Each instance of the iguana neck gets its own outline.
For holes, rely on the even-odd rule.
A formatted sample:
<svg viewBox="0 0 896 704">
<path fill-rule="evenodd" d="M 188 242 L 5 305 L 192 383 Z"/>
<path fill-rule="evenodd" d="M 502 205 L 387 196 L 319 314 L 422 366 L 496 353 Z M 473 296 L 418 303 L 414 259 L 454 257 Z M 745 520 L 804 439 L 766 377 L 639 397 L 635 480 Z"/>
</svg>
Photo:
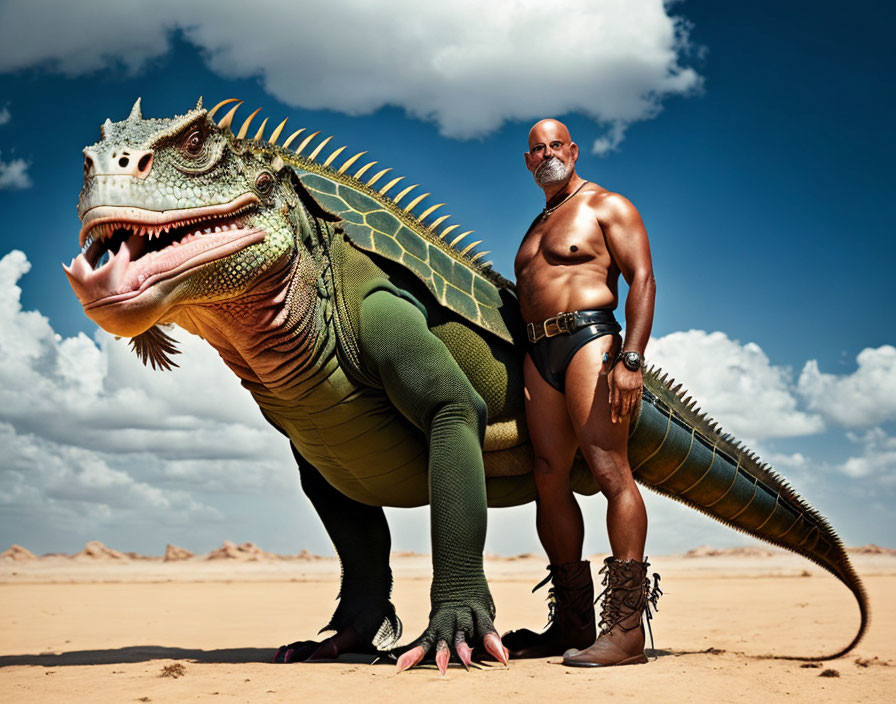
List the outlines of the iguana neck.
<svg viewBox="0 0 896 704">
<path fill-rule="evenodd" d="M 320 265 L 306 254 L 291 260 L 237 299 L 200 306 L 192 306 L 178 314 L 174 321 L 187 330 L 204 338 L 217 350 L 224 361 L 251 391 L 266 391 L 275 395 L 290 395 L 290 390 L 301 386 L 303 380 L 314 373 L 318 361 L 331 336 L 327 334 L 326 295 L 318 284 Z"/>
</svg>

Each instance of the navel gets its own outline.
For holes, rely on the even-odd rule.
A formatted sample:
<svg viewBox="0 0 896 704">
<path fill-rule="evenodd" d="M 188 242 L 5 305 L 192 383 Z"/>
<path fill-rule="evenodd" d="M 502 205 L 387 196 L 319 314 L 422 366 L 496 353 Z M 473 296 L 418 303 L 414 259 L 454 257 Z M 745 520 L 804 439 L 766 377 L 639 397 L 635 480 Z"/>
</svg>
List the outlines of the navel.
<svg viewBox="0 0 896 704">
<path fill-rule="evenodd" d="M 578 251 L 578 247 L 575 245 L 571 245 L 570 247 L 570 251 L 572 252 L 576 252 Z"/>
</svg>

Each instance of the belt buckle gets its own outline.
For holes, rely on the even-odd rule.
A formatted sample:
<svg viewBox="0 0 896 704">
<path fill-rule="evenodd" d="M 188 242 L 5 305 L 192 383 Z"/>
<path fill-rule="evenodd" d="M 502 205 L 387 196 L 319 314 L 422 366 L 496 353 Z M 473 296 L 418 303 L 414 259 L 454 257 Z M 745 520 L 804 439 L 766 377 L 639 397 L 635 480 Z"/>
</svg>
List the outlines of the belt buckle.
<svg viewBox="0 0 896 704">
<path fill-rule="evenodd" d="M 575 322 L 576 316 L 575 312 L 564 312 L 556 316 L 558 328 L 563 333 L 571 334 L 575 329 Z"/>
<path fill-rule="evenodd" d="M 559 326 L 557 316 L 542 321 L 542 328 L 544 332 L 544 336 L 549 338 L 560 334 L 562 331 Z M 550 328 L 550 330 L 548 326 L 554 326 Z"/>
<path fill-rule="evenodd" d="M 533 343 L 537 342 L 538 338 L 536 336 L 536 332 L 534 323 L 527 323 L 526 326 L 528 340 Z"/>
</svg>

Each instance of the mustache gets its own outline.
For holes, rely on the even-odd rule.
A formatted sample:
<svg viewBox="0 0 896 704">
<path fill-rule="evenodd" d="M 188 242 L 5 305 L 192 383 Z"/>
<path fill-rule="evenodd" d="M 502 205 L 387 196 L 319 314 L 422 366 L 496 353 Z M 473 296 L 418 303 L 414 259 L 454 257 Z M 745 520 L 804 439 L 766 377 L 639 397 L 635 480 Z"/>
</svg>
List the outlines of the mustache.
<svg viewBox="0 0 896 704">
<path fill-rule="evenodd" d="M 556 182 L 562 180 L 568 176 L 571 169 L 555 157 L 550 157 L 542 162 L 536 169 L 534 175 L 536 181 L 539 185 L 543 185 Z"/>
</svg>

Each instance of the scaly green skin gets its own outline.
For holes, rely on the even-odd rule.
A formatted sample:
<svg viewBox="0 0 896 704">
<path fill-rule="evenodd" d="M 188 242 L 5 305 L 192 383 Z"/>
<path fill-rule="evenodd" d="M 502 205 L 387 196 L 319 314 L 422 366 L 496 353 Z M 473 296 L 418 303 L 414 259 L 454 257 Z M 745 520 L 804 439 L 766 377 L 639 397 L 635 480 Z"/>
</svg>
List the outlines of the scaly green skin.
<svg viewBox="0 0 896 704">
<path fill-rule="evenodd" d="M 125 294 L 124 278 L 76 271 L 71 279 L 88 315 L 109 331 L 137 338 L 140 353 L 162 367 L 168 363 L 155 325 L 174 322 L 209 340 L 251 393 L 268 421 L 291 441 L 306 491 L 332 538 L 344 567 L 340 603 L 328 627 L 356 631 L 364 643 L 382 646 L 400 632 L 390 597 L 389 536 L 381 506 L 432 505 L 433 577 L 430 626 L 418 641 L 427 648 L 459 631 L 477 638 L 491 632 L 494 609 L 481 567 L 486 506 L 519 505 L 536 497 L 523 411 L 521 327 L 513 285 L 477 261 L 481 255 L 460 247 L 437 213 L 387 177 L 370 170 L 367 184 L 333 165 L 319 158 L 321 143 L 308 158 L 260 138 L 246 139 L 249 119 L 237 137 L 228 129 L 232 112 L 217 127 L 202 107 L 168 120 L 142 120 L 137 105 L 126 122 L 104 124 L 103 140 L 85 151 L 91 159 L 79 207 L 86 231 L 95 215 L 109 206 L 145 209 L 116 219 L 139 224 L 148 212 L 194 209 L 250 199 L 240 219 L 240 232 L 262 231 L 249 245 Z M 645 376 L 645 400 L 631 424 L 629 454 L 637 480 L 752 535 L 803 554 L 840 578 L 858 597 L 862 619 L 859 634 L 838 656 L 856 645 L 867 624 L 867 599 L 832 528 L 774 473 L 693 409 L 665 380 L 652 371 Z M 123 150 L 153 161 L 139 177 L 115 172 Z M 573 469 L 574 490 L 591 495 L 599 489 L 580 457 Z M 190 153 L 190 137 L 199 129 L 201 148 Z M 111 164 L 107 177 L 96 172 L 96 164 Z M 106 276 L 115 285 L 84 284 Z M 134 234 L 123 247 L 143 247 Z"/>
</svg>

